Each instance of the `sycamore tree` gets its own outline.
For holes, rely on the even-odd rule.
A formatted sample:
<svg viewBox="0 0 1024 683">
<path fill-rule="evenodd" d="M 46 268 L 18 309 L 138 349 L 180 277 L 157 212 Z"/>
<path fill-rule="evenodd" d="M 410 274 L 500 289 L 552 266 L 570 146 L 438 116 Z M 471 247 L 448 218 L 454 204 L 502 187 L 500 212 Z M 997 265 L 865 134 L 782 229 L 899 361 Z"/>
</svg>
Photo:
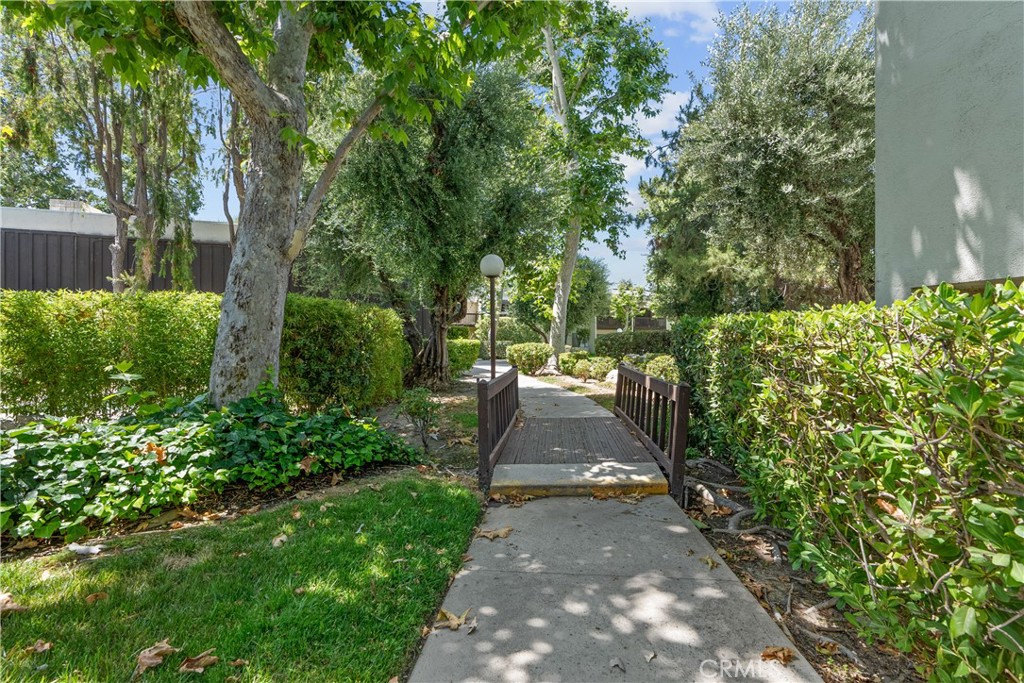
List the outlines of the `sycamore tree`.
<svg viewBox="0 0 1024 683">
<path fill-rule="evenodd" d="M 556 276 L 561 264 L 560 259 L 548 257 L 520 266 L 513 275 L 510 302 L 512 316 L 518 321 L 526 325 L 547 342 L 550 331 Z M 582 255 L 577 261 L 570 290 L 566 320 L 567 333 L 590 338 L 596 318 L 607 311 L 610 301 L 610 289 L 607 266 L 601 260 Z"/>
<path fill-rule="evenodd" d="M 636 117 L 654 115 L 670 77 L 665 67 L 666 50 L 653 36 L 649 23 L 630 20 L 625 11 L 612 8 L 605 0 L 568 3 L 559 21 L 544 26 L 542 34 L 547 69 L 537 81 L 546 90 L 549 109 L 557 123 L 547 153 L 562 165 L 564 187 L 568 198 L 562 220 L 560 262 L 555 282 L 548 339 L 554 350 L 553 365 L 565 346 L 570 293 L 580 245 L 605 231 L 610 248 L 616 249 L 620 232 L 628 223 L 624 168 L 618 161 L 620 156 L 644 157 L 648 146 L 636 123 Z"/>
<path fill-rule="evenodd" d="M 619 283 L 610 300 L 610 308 L 613 315 L 624 324 L 625 328 L 630 332 L 635 331 L 635 318 L 646 308 L 646 296 L 643 286 L 635 285 L 629 280 L 624 280 Z"/>
<path fill-rule="evenodd" d="M 332 195 L 339 195 L 332 211 L 323 215 L 323 221 L 340 227 L 341 234 L 331 239 L 348 247 L 335 256 L 350 278 L 359 273 L 360 255 L 367 254 L 382 283 L 400 281 L 419 294 L 431 313 L 431 329 L 415 354 L 412 382 L 437 388 L 451 382 L 446 336 L 451 323 L 465 315 L 467 296 L 480 279 L 479 260 L 487 252 L 501 253 L 511 268 L 518 260 L 534 256 L 549 214 L 545 159 L 531 152 L 539 112 L 527 82 L 512 69 L 501 65 L 477 70 L 473 84 L 458 103 L 448 101 L 429 121 L 401 126 L 407 140 L 403 145 L 391 137 L 364 140 L 356 147 Z M 439 93 L 416 87 L 411 93 L 425 102 L 435 102 Z"/>
<path fill-rule="evenodd" d="M 709 239 L 719 250 L 737 245 L 752 258 L 773 265 L 774 275 L 795 280 L 814 290 L 819 270 L 827 269 L 841 301 L 869 300 L 873 281 L 874 207 L 874 36 L 872 11 L 862 4 L 837 0 L 801 0 L 784 12 L 774 5 L 740 8 L 718 19 L 720 32 L 710 47 L 707 76 L 698 91 L 700 116 L 683 124 L 678 136 L 677 171 L 696 192 L 689 213 L 691 220 L 707 220 Z"/>
<path fill-rule="evenodd" d="M 466 64 L 493 59 L 501 50 L 518 47 L 517 35 L 532 35 L 560 8 L 544 3 L 449 2 L 441 20 L 423 12 L 418 4 L 382 2 L 257 2 L 215 3 L 204 0 L 178 0 L 174 2 L 70 2 L 51 4 L 31 2 L 13 6 L 25 16 L 23 28 L 29 32 L 63 25 L 102 59 L 102 66 L 129 84 L 145 88 L 154 64 L 175 63 L 199 85 L 213 80 L 224 86 L 238 102 L 251 136 L 245 188 L 221 310 L 208 396 L 218 406 L 247 395 L 269 376 L 277 381 L 285 296 L 292 263 L 302 250 L 324 197 L 353 146 L 387 109 L 403 118 L 429 119 L 434 111 L 409 93 L 415 82 L 456 101 L 470 82 Z M 358 66 L 378 76 L 373 96 L 357 108 L 332 112 L 332 121 L 346 133 L 333 148 L 324 148 L 308 136 L 309 116 L 305 99 L 326 73 L 350 73 Z M 303 167 L 308 161 L 322 167 L 317 179 L 307 191 L 302 185 Z M 378 126 L 378 131 L 400 136 L 400 129 Z"/>
</svg>

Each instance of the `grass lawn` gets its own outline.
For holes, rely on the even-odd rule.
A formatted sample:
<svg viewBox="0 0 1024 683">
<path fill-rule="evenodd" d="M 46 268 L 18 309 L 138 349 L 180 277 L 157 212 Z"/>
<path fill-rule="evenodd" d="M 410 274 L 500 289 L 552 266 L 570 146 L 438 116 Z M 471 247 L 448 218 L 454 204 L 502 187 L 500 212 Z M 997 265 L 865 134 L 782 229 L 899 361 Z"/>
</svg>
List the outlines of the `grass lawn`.
<svg viewBox="0 0 1024 683">
<path fill-rule="evenodd" d="M 4 680 L 51 681 L 129 681 L 139 652 L 164 639 L 182 650 L 139 677 L 143 681 L 181 681 L 180 662 L 213 647 L 220 661 L 200 676 L 202 681 L 386 681 L 404 671 L 453 574 L 458 570 L 481 509 L 476 496 L 462 485 L 407 474 L 352 482 L 340 493 L 294 503 L 227 522 L 113 540 L 97 558 L 85 561 L 67 551 L 49 557 L 5 562 L 0 568 L 0 588 L 29 610 L 3 614 Z M 24 649 L 39 640 L 53 643 L 49 652 L 28 654 Z M 110 597 L 88 604 L 86 596 L 104 592 Z M 288 540 L 275 549 L 271 539 L 285 533 Z M 236 659 L 248 660 L 243 668 L 228 665 Z"/>
</svg>

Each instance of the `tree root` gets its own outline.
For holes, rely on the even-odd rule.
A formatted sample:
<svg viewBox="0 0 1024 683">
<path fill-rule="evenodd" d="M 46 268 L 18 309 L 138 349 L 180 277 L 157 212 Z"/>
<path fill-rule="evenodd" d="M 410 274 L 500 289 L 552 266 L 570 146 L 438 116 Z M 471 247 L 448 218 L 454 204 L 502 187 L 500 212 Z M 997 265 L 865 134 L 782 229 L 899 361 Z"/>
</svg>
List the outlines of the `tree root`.
<svg viewBox="0 0 1024 683">
<path fill-rule="evenodd" d="M 727 490 L 727 491 L 746 494 L 749 492 L 747 487 L 722 484 L 707 481 L 691 477 L 686 477 L 685 484 L 688 485 L 702 484 L 708 487 Z"/>
<path fill-rule="evenodd" d="M 825 645 L 834 646 L 840 652 L 858 666 L 862 666 L 860 659 L 854 652 L 840 643 L 832 639 L 812 631 L 794 622 L 792 626 L 817 642 Z"/>
<path fill-rule="evenodd" d="M 707 465 L 717 468 L 730 475 L 735 475 L 735 472 L 731 468 L 724 464 L 710 458 L 697 458 L 695 459 L 686 460 L 685 464 L 687 468 L 692 466 Z"/>
<path fill-rule="evenodd" d="M 704 485 L 696 482 L 693 487 L 698 494 L 705 500 L 718 506 L 727 508 L 737 513 L 747 509 L 739 504 L 714 492 Z"/>
</svg>

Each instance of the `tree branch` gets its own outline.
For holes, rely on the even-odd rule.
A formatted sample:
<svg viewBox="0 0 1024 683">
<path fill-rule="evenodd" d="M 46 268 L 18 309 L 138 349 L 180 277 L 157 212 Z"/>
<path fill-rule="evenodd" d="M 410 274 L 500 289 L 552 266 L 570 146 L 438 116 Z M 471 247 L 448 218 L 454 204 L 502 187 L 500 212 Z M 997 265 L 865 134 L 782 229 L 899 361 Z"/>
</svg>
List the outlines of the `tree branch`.
<svg viewBox="0 0 1024 683">
<path fill-rule="evenodd" d="M 175 15 L 195 39 L 200 52 L 212 62 L 220 76 L 239 100 L 249 116 L 254 119 L 265 119 L 282 104 L 278 95 L 266 85 L 219 17 L 210 0 L 174 0 Z"/>
</svg>

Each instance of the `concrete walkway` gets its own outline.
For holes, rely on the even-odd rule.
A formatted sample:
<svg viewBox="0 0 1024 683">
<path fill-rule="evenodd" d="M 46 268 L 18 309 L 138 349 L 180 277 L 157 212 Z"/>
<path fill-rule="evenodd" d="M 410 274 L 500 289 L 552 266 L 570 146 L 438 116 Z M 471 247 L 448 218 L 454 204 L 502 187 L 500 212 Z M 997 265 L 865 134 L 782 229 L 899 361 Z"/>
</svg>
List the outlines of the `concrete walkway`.
<svg viewBox="0 0 1024 683">
<path fill-rule="evenodd" d="M 476 618 L 476 628 L 440 629 L 429 636 L 409 680 L 414 682 L 491 681 L 504 683 L 618 681 L 724 681 L 736 679 L 777 682 L 817 682 L 821 680 L 800 654 L 788 666 L 761 659 L 762 650 L 773 645 L 795 648 L 669 496 L 657 494 L 632 505 L 612 500 L 561 497 L 533 500 L 518 508 L 503 506 L 489 509 L 480 527 L 486 530 L 513 527 L 508 539 L 474 539 L 469 551 L 471 557 L 454 581 L 443 603 L 444 610 Z M 575 405 L 590 412 L 593 402 L 574 394 L 525 377 L 519 393 L 525 410 L 547 410 Z"/>
</svg>

